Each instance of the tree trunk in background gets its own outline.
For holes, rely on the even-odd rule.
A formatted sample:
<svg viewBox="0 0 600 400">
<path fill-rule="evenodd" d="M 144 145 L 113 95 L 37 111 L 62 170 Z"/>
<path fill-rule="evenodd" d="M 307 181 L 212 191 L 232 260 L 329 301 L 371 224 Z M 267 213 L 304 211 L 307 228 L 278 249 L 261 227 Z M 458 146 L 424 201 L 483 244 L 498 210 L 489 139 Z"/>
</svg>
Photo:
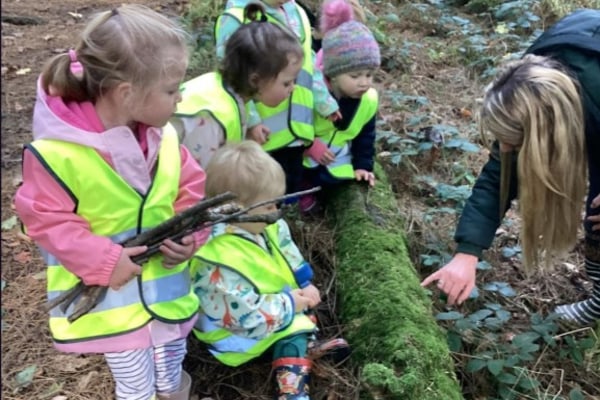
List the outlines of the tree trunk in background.
<svg viewBox="0 0 600 400">
<path fill-rule="evenodd" d="M 347 185 L 329 196 L 328 216 L 335 227 L 337 264 L 336 273 L 339 300 L 338 311 L 346 327 L 345 336 L 352 348 L 352 362 L 360 368 L 360 376 L 364 386 L 361 398 L 386 399 L 449 400 L 462 398 L 461 390 L 455 377 L 454 366 L 450 356 L 445 334 L 432 317 L 431 302 L 426 293 L 420 286 L 420 280 L 408 256 L 402 222 L 394 195 L 381 168 L 377 166 L 376 173 L 378 182 L 375 188 L 367 191 L 364 185 L 353 184 Z"/>
</svg>

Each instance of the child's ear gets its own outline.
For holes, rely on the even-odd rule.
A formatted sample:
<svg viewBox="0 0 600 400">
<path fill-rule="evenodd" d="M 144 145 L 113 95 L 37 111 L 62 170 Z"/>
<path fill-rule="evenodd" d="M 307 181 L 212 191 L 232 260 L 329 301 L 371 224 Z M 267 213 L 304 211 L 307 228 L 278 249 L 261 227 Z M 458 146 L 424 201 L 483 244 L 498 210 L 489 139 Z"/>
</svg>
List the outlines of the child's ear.
<svg viewBox="0 0 600 400">
<path fill-rule="evenodd" d="M 259 83 L 260 79 L 259 75 L 257 73 L 253 72 L 254 73 L 250 73 L 248 80 L 250 87 L 255 90 L 258 90 Z"/>
<path fill-rule="evenodd" d="M 114 92 L 116 97 L 122 104 L 126 104 L 127 102 L 131 101 L 133 94 L 133 89 L 131 83 L 127 82 L 121 82 L 114 88 Z"/>
</svg>

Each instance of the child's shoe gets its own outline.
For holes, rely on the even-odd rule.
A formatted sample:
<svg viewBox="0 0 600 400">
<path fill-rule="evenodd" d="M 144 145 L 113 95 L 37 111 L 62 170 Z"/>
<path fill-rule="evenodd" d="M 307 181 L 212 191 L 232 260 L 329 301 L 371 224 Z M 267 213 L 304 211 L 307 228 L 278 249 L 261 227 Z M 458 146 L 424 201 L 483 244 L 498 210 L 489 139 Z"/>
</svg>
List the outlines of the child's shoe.
<svg viewBox="0 0 600 400">
<path fill-rule="evenodd" d="M 308 213 L 312 210 L 317 206 L 317 199 L 315 194 L 314 193 L 310 193 L 300 197 L 299 202 L 300 211 L 304 214 Z"/>
<path fill-rule="evenodd" d="M 275 378 L 277 385 L 277 393 L 274 399 L 281 400 L 310 400 L 309 393 L 309 375 L 311 368 L 311 361 L 305 358 L 291 357 L 285 357 L 274 360 L 272 364 L 275 374 Z"/>
</svg>

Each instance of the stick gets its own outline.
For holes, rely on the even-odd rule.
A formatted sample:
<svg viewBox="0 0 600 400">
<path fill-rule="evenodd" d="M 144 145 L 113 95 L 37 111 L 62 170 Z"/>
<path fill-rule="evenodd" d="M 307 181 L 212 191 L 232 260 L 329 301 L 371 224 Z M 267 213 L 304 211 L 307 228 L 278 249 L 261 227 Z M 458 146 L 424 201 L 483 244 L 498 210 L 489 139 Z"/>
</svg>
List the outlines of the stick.
<svg viewBox="0 0 600 400">
<path fill-rule="evenodd" d="M 130 247 L 144 245 L 149 247 L 144 253 L 131 257 L 132 261 L 140 265 L 146 262 L 154 255 L 160 252 L 160 247 L 166 238 L 179 242 L 183 237 L 192 233 L 223 222 L 235 222 L 239 223 L 254 222 L 274 223 L 283 216 L 281 211 L 268 214 L 246 215 L 249 211 L 268 204 L 277 203 L 293 197 L 316 192 L 322 188 L 315 187 L 311 189 L 293 193 L 257 203 L 242 209 L 239 205 L 224 202 L 234 200 L 236 195 L 230 192 L 224 193 L 204 200 L 159 225 L 121 243 L 122 247 Z M 77 299 L 74 310 L 68 317 L 68 321 L 72 322 L 84 315 L 96 306 L 108 288 L 96 285 L 86 286 L 81 280 L 75 287 L 45 304 L 44 308 L 48 311 L 60 304 L 63 312 Z"/>
</svg>

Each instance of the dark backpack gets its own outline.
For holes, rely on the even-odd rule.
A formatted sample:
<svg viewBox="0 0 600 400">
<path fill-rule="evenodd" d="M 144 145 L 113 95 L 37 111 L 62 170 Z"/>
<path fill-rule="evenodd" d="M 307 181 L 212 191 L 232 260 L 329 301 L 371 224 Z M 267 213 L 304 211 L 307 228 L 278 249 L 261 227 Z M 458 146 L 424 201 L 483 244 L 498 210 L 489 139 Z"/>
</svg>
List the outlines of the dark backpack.
<svg viewBox="0 0 600 400">
<path fill-rule="evenodd" d="M 527 49 L 526 54 L 531 54 L 551 56 L 559 60 L 568 67 L 578 78 L 583 90 L 586 94 L 586 101 L 591 101 L 595 107 L 597 112 L 600 113 L 600 10 L 586 9 L 580 9 L 564 17 L 548 29 Z"/>
<path fill-rule="evenodd" d="M 559 60 L 578 78 L 582 91 L 582 97 L 586 122 L 586 136 L 588 143 L 588 149 L 591 157 L 600 147 L 600 10 L 580 9 L 564 17 L 542 34 L 529 48 L 525 53 L 550 56 Z"/>
</svg>

